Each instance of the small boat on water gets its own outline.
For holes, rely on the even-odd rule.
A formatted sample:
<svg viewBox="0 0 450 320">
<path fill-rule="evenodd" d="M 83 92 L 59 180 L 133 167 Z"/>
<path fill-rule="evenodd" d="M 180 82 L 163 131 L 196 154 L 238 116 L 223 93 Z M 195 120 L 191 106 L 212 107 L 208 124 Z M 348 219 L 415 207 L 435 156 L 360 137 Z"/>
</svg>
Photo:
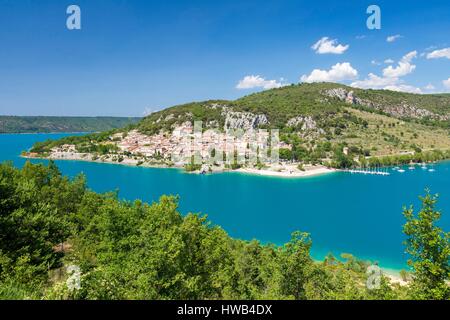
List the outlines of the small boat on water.
<svg viewBox="0 0 450 320">
<path fill-rule="evenodd" d="M 364 169 L 346 169 L 348 170 L 343 170 L 344 172 L 348 172 L 352 174 L 361 174 L 368 175 L 366 174 L 373 175 L 380 175 L 385 176 L 390 175 L 390 173 L 386 171 L 374 169 L 373 171 L 369 169 L 368 171 Z"/>
<path fill-rule="evenodd" d="M 436 169 L 432 168 L 427 171 L 431 172 L 435 172 L 435 170 Z"/>
<path fill-rule="evenodd" d="M 415 167 L 413 166 L 411 166 L 407 169 L 411 170 L 415 170 Z"/>
<path fill-rule="evenodd" d="M 397 171 L 400 173 L 404 173 L 406 171 L 403 169 L 398 169 Z"/>
</svg>

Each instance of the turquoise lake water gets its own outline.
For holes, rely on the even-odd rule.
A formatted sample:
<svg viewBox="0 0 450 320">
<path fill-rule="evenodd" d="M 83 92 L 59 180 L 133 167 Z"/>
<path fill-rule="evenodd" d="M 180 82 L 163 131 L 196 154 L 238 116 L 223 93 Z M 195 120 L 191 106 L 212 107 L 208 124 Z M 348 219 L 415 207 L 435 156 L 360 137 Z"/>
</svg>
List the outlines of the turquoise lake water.
<svg viewBox="0 0 450 320">
<path fill-rule="evenodd" d="M 180 209 L 181 213 L 194 212 L 206 213 L 212 222 L 221 226 L 233 237 L 249 240 L 253 239 L 280 244 L 288 241 L 292 232 L 298 230 L 311 233 L 313 241 L 313 256 L 319 259 L 329 252 L 339 255 L 344 252 L 353 254 L 361 258 L 379 262 L 382 267 L 396 269 L 405 268 L 407 256 L 404 252 L 402 229 L 404 221 L 401 213 L 403 205 L 414 204 L 417 209 L 419 205 L 418 196 L 428 187 L 432 192 L 440 194 L 438 207 L 443 213 L 440 224 L 446 231 L 450 230 L 450 161 L 434 165 L 435 173 L 419 168 L 400 173 L 393 170 L 391 176 L 373 176 L 343 173 L 336 173 L 313 177 L 296 179 L 255 176 L 238 173 L 225 173 L 209 175 L 186 174 L 176 169 L 166 169 L 131 167 L 122 165 L 104 164 L 75 161 L 55 161 L 64 174 L 72 176 L 82 172 L 87 176 L 89 187 L 98 192 L 104 192 L 119 189 L 120 197 L 131 200 L 140 199 L 150 202 L 155 201 L 163 194 L 180 195 Z M 20 152 L 31 147 L 34 142 L 58 138 L 68 134 L 0 134 L 0 161 L 12 160 L 16 166 L 22 166 L 26 160 L 19 157 Z M 32 162 L 47 162 L 41 159 Z"/>
</svg>

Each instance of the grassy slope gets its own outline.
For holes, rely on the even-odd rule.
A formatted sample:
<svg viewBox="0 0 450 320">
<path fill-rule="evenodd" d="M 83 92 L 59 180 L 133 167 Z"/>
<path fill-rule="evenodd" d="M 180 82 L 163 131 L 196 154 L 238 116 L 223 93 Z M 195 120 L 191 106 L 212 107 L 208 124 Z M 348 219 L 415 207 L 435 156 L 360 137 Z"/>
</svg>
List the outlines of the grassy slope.
<svg viewBox="0 0 450 320">
<path fill-rule="evenodd" d="M 367 128 L 355 125 L 351 123 L 343 132 L 340 136 L 333 139 L 337 143 L 342 142 L 365 149 L 371 150 L 371 154 L 379 156 L 382 155 L 396 154 L 413 149 L 412 144 L 423 150 L 436 149 L 450 149 L 450 139 L 447 130 L 440 128 L 431 128 L 428 126 L 412 122 L 403 121 L 383 115 L 347 108 L 347 110 L 358 117 L 363 119 L 369 122 Z"/>
<path fill-rule="evenodd" d="M 400 104 L 403 102 L 423 108 L 438 114 L 450 114 L 450 94 L 415 94 L 382 90 L 370 90 L 354 89 L 352 88 L 357 96 L 363 99 L 367 99 L 381 103 L 388 104 Z"/>
</svg>

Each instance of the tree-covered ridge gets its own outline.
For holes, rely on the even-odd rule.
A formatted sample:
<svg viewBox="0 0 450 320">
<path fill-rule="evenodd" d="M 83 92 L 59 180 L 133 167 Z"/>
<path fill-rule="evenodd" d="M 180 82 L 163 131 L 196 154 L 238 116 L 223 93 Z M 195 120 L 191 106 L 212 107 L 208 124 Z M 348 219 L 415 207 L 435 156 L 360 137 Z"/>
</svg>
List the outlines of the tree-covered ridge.
<svg viewBox="0 0 450 320">
<path fill-rule="evenodd" d="M 9 164 L 0 164 L 0 299 L 248 299 L 450 299 L 449 288 L 445 281 L 449 280 L 449 237 L 434 225 L 440 216 L 434 209 L 434 198 L 428 195 L 424 199 L 424 207 L 416 216 L 411 208 L 404 213 L 407 220 L 405 231 L 408 237 L 407 248 L 412 257 L 411 265 L 415 272 L 404 277 L 411 279 L 407 286 L 392 285 L 383 275 L 375 288 L 367 285 L 370 276 L 366 272 L 369 262 L 361 261 L 346 253 L 339 260 L 330 254 L 321 262 L 314 262 L 310 255 L 312 241 L 308 233 L 294 232 L 291 241 L 282 246 L 263 245 L 256 240 L 244 241 L 230 238 L 224 230 L 208 221 L 206 216 L 192 213 L 182 216 L 177 209 L 177 198 L 165 195 L 157 202 L 151 204 L 119 200 L 116 193 L 98 194 L 87 189 L 85 178 L 81 175 L 71 181 L 62 175 L 51 161 L 48 166 L 27 164 L 20 170 Z M 69 290 L 66 281 L 69 276 L 66 271 L 71 264 L 80 267 L 80 290 Z"/>
<path fill-rule="evenodd" d="M 206 124 L 212 121 L 217 121 L 218 125 L 223 125 L 224 119 L 221 110 L 222 106 L 231 106 L 233 102 L 225 100 L 209 100 L 202 102 L 194 102 L 175 106 L 150 114 L 137 124 L 136 128 L 145 133 L 149 134 L 149 135 L 157 133 L 161 130 L 169 131 L 173 130 L 173 126 L 177 124 L 181 124 L 186 121 L 192 122 L 193 121 L 202 121 Z"/>
<path fill-rule="evenodd" d="M 142 118 L 130 117 L 68 117 L 34 116 L 0 116 L 0 133 L 39 133 L 62 132 L 96 132 L 105 131 L 118 128 L 122 128 L 128 125 L 137 123 Z"/>
<path fill-rule="evenodd" d="M 170 129 L 171 124 L 188 120 L 202 120 L 206 123 L 212 120 L 223 122 L 223 115 L 221 115 L 220 108 L 211 108 L 211 106 L 227 106 L 235 111 L 266 115 L 272 128 L 282 129 L 286 127 L 289 120 L 299 116 L 310 116 L 316 120 L 340 114 L 349 104 L 344 101 L 331 98 L 325 93 L 329 90 L 341 88 L 349 92 L 353 92 L 355 96 L 365 101 L 371 102 L 381 107 L 386 106 L 409 106 L 429 111 L 438 115 L 450 117 L 450 95 L 443 94 L 429 95 L 414 94 L 384 90 L 360 89 L 334 83 L 303 83 L 296 85 L 291 85 L 255 93 L 233 101 L 217 100 L 190 103 L 172 107 L 155 113 L 143 119 L 138 126 L 141 130 L 150 132 L 164 128 L 164 123 L 167 123 L 166 129 Z M 384 112 L 367 106 L 349 105 L 353 107 L 372 112 Z M 448 127 L 449 121 L 441 121 L 441 125 Z M 404 120 L 411 120 L 407 115 Z M 428 120 L 425 115 L 422 120 Z M 427 124 L 436 124 L 428 121 Z"/>
<path fill-rule="evenodd" d="M 356 95 L 363 99 L 367 99 L 388 105 L 399 105 L 403 103 L 419 107 L 441 115 L 449 115 L 450 110 L 450 94 L 416 94 L 384 90 L 373 90 L 353 89 Z"/>
</svg>

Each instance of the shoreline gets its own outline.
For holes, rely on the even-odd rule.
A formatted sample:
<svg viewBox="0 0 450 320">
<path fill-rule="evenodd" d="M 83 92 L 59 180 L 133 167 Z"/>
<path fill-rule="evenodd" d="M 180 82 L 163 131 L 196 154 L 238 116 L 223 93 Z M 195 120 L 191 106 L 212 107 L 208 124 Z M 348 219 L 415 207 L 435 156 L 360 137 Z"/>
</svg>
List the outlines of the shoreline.
<svg viewBox="0 0 450 320">
<path fill-rule="evenodd" d="M 382 271 L 384 276 L 386 276 L 389 280 L 391 284 L 398 284 L 401 286 L 405 286 L 409 284 L 410 282 L 411 281 L 406 281 L 401 278 L 400 273 L 401 270 L 392 269 L 388 268 L 380 267 Z"/>
<path fill-rule="evenodd" d="M 81 161 L 94 163 L 120 165 L 135 167 L 152 168 L 177 169 L 187 174 L 211 174 L 233 172 L 249 175 L 255 175 L 271 177 L 292 178 L 299 178 L 316 176 L 338 172 L 340 170 L 328 168 L 322 165 L 312 166 L 305 166 L 305 169 L 302 171 L 298 169 L 296 164 L 280 165 L 275 166 L 271 169 L 260 169 L 248 167 L 236 169 L 219 168 L 215 168 L 211 171 L 203 173 L 199 171 L 190 172 L 184 171 L 184 166 L 176 165 L 171 166 L 167 165 L 154 163 L 154 164 L 144 162 L 138 165 L 139 160 L 131 159 L 125 159 L 120 162 L 109 159 L 93 159 L 91 154 L 74 153 L 66 152 L 58 155 L 53 154 L 47 157 L 31 156 L 28 154 L 20 155 L 20 157 L 28 159 L 57 160 L 55 161 Z"/>
<path fill-rule="evenodd" d="M 26 159 L 54 160 L 59 161 L 80 161 L 103 164 L 121 165 L 133 167 L 168 169 L 176 169 L 185 174 L 201 174 L 236 173 L 248 175 L 293 179 L 294 178 L 304 178 L 324 175 L 346 171 L 342 169 L 329 168 L 323 165 L 304 165 L 304 170 L 299 170 L 296 163 L 292 164 L 281 163 L 268 168 L 260 169 L 253 167 L 242 167 L 237 169 L 233 169 L 216 166 L 211 166 L 209 171 L 203 171 L 199 170 L 193 171 L 186 171 L 184 165 L 176 164 L 171 165 L 160 163 L 151 163 L 140 160 L 129 158 L 125 158 L 120 162 L 107 158 L 102 159 L 100 158 L 93 159 L 93 155 L 88 153 L 63 152 L 45 157 L 37 155 L 32 155 L 28 152 L 19 156 Z M 450 159 L 444 159 L 428 163 L 436 163 L 449 162 Z M 392 165 L 385 168 L 393 168 L 396 166 Z M 405 167 L 409 165 L 405 164 L 398 167 Z"/>
<path fill-rule="evenodd" d="M 410 272 L 406 269 L 397 269 L 386 267 L 384 267 L 380 265 L 378 265 L 382 273 L 389 281 L 391 285 L 395 285 L 397 284 L 401 286 L 404 286 L 409 285 L 410 281 L 407 281 L 403 280 L 400 274 L 401 271 L 404 270 L 408 272 Z M 314 263 L 321 263 L 325 260 L 321 259 L 313 258 Z"/>
</svg>

